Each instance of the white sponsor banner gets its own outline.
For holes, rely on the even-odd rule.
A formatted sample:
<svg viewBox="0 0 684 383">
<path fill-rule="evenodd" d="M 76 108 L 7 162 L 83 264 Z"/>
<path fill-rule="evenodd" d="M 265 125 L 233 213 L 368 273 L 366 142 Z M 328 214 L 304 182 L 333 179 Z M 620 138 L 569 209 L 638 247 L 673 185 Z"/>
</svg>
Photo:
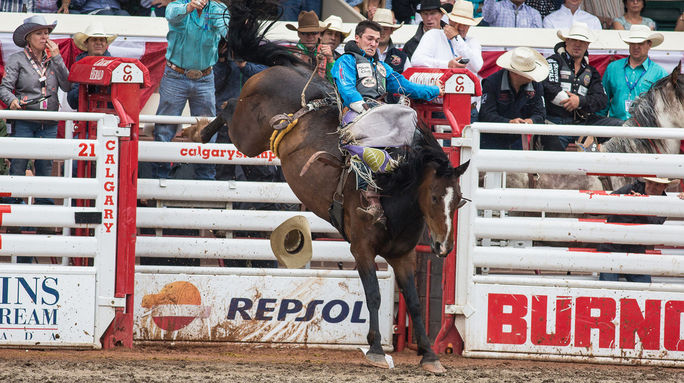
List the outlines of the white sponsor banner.
<svg viewBox="0 0 684 383">
<path fill-rule="evenodd" d="M 369 326 L 369 317 L 362 285 L 357 275 L 350 271 L 349 277 L 305 277 L 293 276 L 148 274 L 136 273 L 135 288 L 134 340 L 217 341 L 272 343 L 366 345 Z M 382 299 L 379 316 L 383 347 L 390 348 L 392 341 L 394 278 L 379 278 Z"/>
<path fill-rule="evenodd" d="M 524 286 L 489 284 L 475 284 L 472 294 L 475 313 L 466 320 L 467 332 L 467 351 L 485 351 L 509 353 L 547 354 L 560 356 L 605 357 L 669 360 L 684 360 L 684 294 L 675 292 Z"/>
<path fill-rule="evenodd" d="M 66 267 L 54 267 L 4 265 L 0 275 L 0 346 L 6 345 L 85 346 L 93 347 L 94 342 L 95 274 L 92 268 L 79 268 L 81 272 L 65 271 Z M 61 268 L 64 272 L 54 271 Z"/>
</svg>

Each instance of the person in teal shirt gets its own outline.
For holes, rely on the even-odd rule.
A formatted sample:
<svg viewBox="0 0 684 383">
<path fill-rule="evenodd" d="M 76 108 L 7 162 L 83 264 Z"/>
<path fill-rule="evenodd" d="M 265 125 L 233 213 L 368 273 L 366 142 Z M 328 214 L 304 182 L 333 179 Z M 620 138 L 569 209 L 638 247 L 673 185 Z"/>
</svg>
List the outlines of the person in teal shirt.
<svg viewBox="0 0 684 383">
<path fill-rule="evenodd" d="M 600 114 L 625 120 L 630 118 L 629 108 L 632 102 L 638 98 L 641 93 L 648 91 L 654 83 L 669 74 L 661 66 L 651 60 L 648 55 L 650 49 L 661 44 L 664 39 L 663 35 L 653 31 L 645 25 L 633 25 L 628 34 L 621 34 L 621 39 L 629 45 L 629 57 L 615 61 L 608 65 L 603 77 L 603 86 L 609 99 L 609 105 Z"/>
<path fill-rule="evenodd" d="M 168 44 L 166 55 L 166 67 L 159 88 L 160 100 L 156 115 L 180 116 L 187 101 L 192 116 L 202 116 L 211 117 L 215 116 L 215 89 L 213 67 L 218 62 L 218 45 L 221 38 L 227 36 L 229 16 L 223 3 L 210 0 L 177 0 L 167 5 L 165 14 L 169 29 L 167 36 Z M 175 137 L 178 129 L 177 124 L 155 124 L 154 141 L 169 142 Z M 171 167 L 169 163 L 154 163 L 148 173 L 139 174 L 141 178 L 169 178 Z M 194 179 L 213 180 L 216 172 L 214 164 L 193 164 Z M 215 142 L 216 136 L 210 141 Z"/>
</svg>

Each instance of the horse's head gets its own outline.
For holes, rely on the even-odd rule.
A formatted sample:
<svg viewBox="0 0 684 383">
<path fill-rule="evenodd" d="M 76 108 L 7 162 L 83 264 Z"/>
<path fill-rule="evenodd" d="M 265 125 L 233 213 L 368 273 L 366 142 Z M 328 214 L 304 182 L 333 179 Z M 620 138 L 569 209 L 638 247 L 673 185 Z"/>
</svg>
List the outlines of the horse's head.
<svg viewBox="0 0 684 383">
<path fill-rule="evenodd" d="M 458 181 L 459 176 L 463 174 L 469 165 L 468 161 L 456 168 L 431 162 L 427 164 L 418 193 L 419 205 L 430 231 L 432 251 L 443 258 L 453 249 L 454 241 L 453 235 L 454 231 L 453 221 L 456 210 L 467 202 L 462 197 Z"/>
</svg>

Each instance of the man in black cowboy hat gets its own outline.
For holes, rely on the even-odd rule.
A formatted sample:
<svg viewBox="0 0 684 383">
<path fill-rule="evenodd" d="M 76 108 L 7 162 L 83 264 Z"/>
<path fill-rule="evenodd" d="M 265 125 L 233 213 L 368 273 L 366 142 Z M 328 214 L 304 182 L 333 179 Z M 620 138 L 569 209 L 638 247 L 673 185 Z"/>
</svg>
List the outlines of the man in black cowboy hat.
<svg viewBox="0 0 684 383">
<path fill-rule="evenodd" d="M 422 0 L 417 9 L 422 19 L 415 34 L 403 47 L 403 51 L 411 58 L 425 32 L 432 29 L 442 29 L 447 23 L 441 20 L 443 14 L 441 9 L 443 9 L 447 12 L 451 12 L 452 8 L 452 4 L 441 4 L 440 0 Z"/>
</svg>

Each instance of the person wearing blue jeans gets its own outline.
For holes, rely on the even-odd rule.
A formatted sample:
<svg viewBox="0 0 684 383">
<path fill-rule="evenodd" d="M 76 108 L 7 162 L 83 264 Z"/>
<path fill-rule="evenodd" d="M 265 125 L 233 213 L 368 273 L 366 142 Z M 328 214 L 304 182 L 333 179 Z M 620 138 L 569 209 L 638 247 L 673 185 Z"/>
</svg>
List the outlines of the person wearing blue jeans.
<svg viewBox="0 0 684 383">
<path fill-rule="evenodd" d="M 214 76 L 213 72 L 196 80 L 190 79 L 167 66 L 160 84 L 160 100 L 156 115 L 168 115 L 181 116 L 186 100 L 189 104 L 191 116 L 215 116 L 215 110 Z M 154 141 L 170 142 L 175 136 L 179 125 L 157 124 L 154 130 Z M 216 168 L 214 164 L 194 164 L 195 179 L 204 180 L 211 180 L 215 179 Z M 169 163 L 156 163 L 156 173 L 153 178 L 168 178 L 171 167 Z M 214 143 L 216 139 L 215 135 L 210 142 Z"/>
<path fill-rule="evenodd" d="M 187 101 L 192 115 L 211 117 L 215 116 L 215 91 L 213 67 L 218 60 L 218 47 L 220 39 L 227 35 L 229 16 L 223 3 L 205 0 L 178 0 L 167 5 L 165 14 L 169 27 L 165 71 L 159 87 L 160 100 L 156 115 L 180 116 Z M 176 135 L 178 125 L 156 124 L 154 131 L 154 140 L 167 142 L 171 141 Z M 196 164 L 194 167 L 195 179 L 206 180 L 215 180 L 215 164 Z M 171 168 L 169 163 L 156 163 L 152 168 L 151 178 L 168 178 Z M 210 142 L 215 142 L 215 135 Z"/>
</svg>

